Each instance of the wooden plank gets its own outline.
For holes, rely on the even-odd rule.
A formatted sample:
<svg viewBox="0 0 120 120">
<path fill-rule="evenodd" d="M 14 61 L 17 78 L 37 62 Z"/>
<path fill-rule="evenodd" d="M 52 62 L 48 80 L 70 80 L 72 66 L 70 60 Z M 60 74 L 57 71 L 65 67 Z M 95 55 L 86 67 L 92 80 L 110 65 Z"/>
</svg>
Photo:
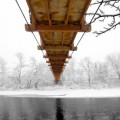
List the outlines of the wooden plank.
<svg viewBox="0 0 120 120">
<path fill-rule="evenodd" d="M 52 66 L 60 67 L 63 66 L 67 66 L 63 64 L 62 65 L 60 64 L 58 65 L 54 64 L 52 65 L 47 65 L 51 67 Z"/>
<path fill-rule="evenodd" d="M 59 70 L 51 70 L 54 72 L 58 72 L 59 73 L 63 71 L 63 69 Z"/>
<path fill-rule="evenodd" d="M 46 55 L 48 56 L 44 55 L 43 58 L 53 58 L 58 59 L 56 58 L 60 59 L 69 58 L 69 59 L 73 57 L 72 56 L 60 55 Z"/>
<path fill-rule="evenodd" d="M 66 60 L 64 59 L 60 60 L 62 59 L 54 59 L 56 60 L 49 59 L 50 62 L 66 62 Z"/>
<path fill-rule="evenodd" d="M 51 63 L 55 64 L 53 63 L 60 64 L 69 63 L 66 61 L 67 62 L 57 61 L 46 61 L 46 63 Z"/>
<path fill-rule="evenodd" d="M 50 50 L 63 51 L 67 51 L 71 50 L 72 51 L 76 51 L 77 49 L 77 47 L 67 46 L 59 46 L 61 45 L 57 46 L 51 46 L 48 45 L 44 46 L 39 46 L 37 47 L 39 51 L 40 50 L 42 49 L 43 50 Z"/>
<path fill-rule="evenodd" d="M 54 68 L 52 69 L 57 68 L 66 68 L 63 66 L 51 66 L 51 68 Z"/>
<path fill-rule="evenodd" d="M 63 67 L 51 67 L 51 69 L 61 69 L 65 67 Z"/>
<path fill-rule="evenodd" d="M 34 26 L 30 24 L 30 25 L 25 24 L 25 29 L 26 31 L 31 32 L 30 28 L 28 27 L 30 26 L 32 30 L 32 31 L 47 32 L 52 32 L 50 31 L 55 32 L 86 32 L 84 31 L 89 32 L 91 31 L 91 26 L 89 25 L 90 26 L 86 25 L 85 24 L 84 28 L 80 28 L 82 27 L 79 25 L 50 25 L 52 26 L 46 25 L 36 25 L 36 28 L 32 27 Z M 87 31 L 86 29 L 87 27 Z"/>
<path fill-rule="evenodd" d="M 52 69 L 53 72 L 62 72 L 64 70 L 62 69 L 55 69 L 57 70 Z"/>
<path fill-rule="evenodd" d="M 61 72 L 65 69 L 50 69 L 53 70 L 54 72 L 57 71 Z"/>
<path fill-rule="evenodd" d="M 65 68 L 49 68 L 52 70 L 63 70 Z"/>
<path fill-rule="evenodd" d="M 56 65 L 56 66 L 59 65 L 65 65 L 65 63 L 50 63 L 51 66 Z"/>
<path fill-rule="evenodd" d="M 50 68 L 53 70 L 63 70 L 65 68 Z"/>
</svg>

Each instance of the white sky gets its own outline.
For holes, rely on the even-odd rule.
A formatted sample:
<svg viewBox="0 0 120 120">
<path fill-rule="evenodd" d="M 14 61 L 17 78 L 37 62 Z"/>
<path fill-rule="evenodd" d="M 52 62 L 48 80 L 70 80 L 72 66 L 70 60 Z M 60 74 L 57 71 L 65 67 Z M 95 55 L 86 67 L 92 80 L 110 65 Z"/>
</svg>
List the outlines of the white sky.
<svg viewBox="0 0 120 120">
<path fill-rule="evenodd" d="M 37 50 L 37 46 L 36 42 L 33 37 L 31 33 L 25 31 L 24 24 L 26 24 L 26 23 L 15 1 L 16 0 L 0 0 L 1 1 L 0 6 L 0 18 L 1 16 L 0 23 L 0 56 L 6 59 L 7 62 L 13 64 L 15 60 L 15 54 L 18 52 L 23 52 L 24 56 L 28 59 L 29 57 L 34 56 L 38 61 L 42 61 L 44 60 L 42 57 L 42 52 Z M 77 51 L 73 54 L 77 60 L 78 61 L 82 58 L 86 57 L 86 56 L 91 58 L 91 59 L 96 61 L 99 60 L 99 61 L 104 60 L 105 56 L 111 53 L 118 52 L 120 51 L 120 34 L 118 34 L 120 30 L 120 29 L 119 25 L 115 30 L 111 30 L 111 31 L 98 37 L 95 36 L 97 35 L 90 33 L 86 33 L 79 45 L 78 47 L 79 47 Z M 23 11 L 29 22 L 28 12 L 28 8 L 26 2 L 26 0 L 18 0 Z M 95 31 L 95 29 L 100 27 L 99 24 L 94 24 L 96 25 L 92 26 L 92 30 Z M 77 42 L 82 34 L 83 33 L 79 33 L 79 34 L 76 38 Z M 39 36 L 37 36 L 38 41 L 39 40 Z"/>
</svg>

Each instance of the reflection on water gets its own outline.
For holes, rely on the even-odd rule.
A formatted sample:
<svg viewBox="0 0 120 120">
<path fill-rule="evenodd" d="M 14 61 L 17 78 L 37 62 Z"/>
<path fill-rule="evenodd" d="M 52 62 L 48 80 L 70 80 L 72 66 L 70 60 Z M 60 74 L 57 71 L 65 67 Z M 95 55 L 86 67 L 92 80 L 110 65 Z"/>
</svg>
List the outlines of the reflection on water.
<svg viewBox="0 0 120 120">
<path fill-rule="evenodd" d="M 3 97 L 1 95 L 0 100 L 0 120 L 120 120 L 120 98 L 21 98 Z"/>
<path fill-rule="evenodd" d="M 60 98 L 59 98 L 57 99 L 56 100 L 56 120 L 64 120 L 63 105 L 63 104 Z"/>
</svg>

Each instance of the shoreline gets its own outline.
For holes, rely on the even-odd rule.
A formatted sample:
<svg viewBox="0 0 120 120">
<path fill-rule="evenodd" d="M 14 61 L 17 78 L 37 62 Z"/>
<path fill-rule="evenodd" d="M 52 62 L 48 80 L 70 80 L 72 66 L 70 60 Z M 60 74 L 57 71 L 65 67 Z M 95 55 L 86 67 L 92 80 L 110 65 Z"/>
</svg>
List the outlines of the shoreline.
<svg viewBox="0 0 120 120">
<path fill-rule="evenodd" d="M 59 97 L 62 98 L 104 98 L 108 97 L 106 98 L 115 97 L 120 97 L 120 89 L 104 89 L 100 90 L 92 89 L 85 89 L 73 90 L 69 90 L 63 89 L 65 90 L 61 90 L 57 89 L 59 90 L 14 90 L 16 91 L 10 90 L 6 90 L 0 91 L 0 96 L 4 96 L 17 97 L 39 97 L 37 98 L 42 97 L 47 97 L 54 98 L 58 97 L 57 98 Z"/>
</svg>

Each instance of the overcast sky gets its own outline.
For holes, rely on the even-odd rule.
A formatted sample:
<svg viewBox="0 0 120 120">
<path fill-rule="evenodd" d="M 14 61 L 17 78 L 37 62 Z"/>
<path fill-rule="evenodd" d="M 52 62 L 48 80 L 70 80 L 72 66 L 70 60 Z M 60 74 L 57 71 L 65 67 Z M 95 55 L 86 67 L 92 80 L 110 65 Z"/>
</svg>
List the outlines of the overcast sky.
<svg viewBox="0 0 120 120">
<path fill-rule="evenodd" d="M 42 57 L 42 52 L 37 50 L 37 44 L 31 33 L 25 31 L 24 24 L 26 24 L 26 23 L 15 1 L 16 0 L 0 0 L 1 1 L 0 8 L 0 52 L 0 56 L 6 59 L 7 62 L 10 63 L 8 62 L 14 63 L 15 55 L 18 52 L 23 52 L 24 56 L 27 58 L 31 57 L 31 56 L 35 57 L 38 61 L 42 61 L 44 60 Z M 104 60 L 104 59 L 108 54 L 120 51 L 120 27 L 118 27 L 114 30 L 111 30 L 111 31 L 98 37 L 96 37 L 96 35 L 91 32 L 92 33 L 86 33 L 79 45 L 78 48 L 78 49 L 73 55 L 77 60 L 78 61 L 86 56 L 91 58 L 91 59 L 96 61 L 99 60 L 99 61 Z M 26 0 L 18 0 L 23 11 L 25 15 L 29 22 L 28 12 L 28 8 L 26 2 Z M 92 25 L 92 30 L 94 31 L 97 29 L 95 28 L 100 28 L 99 24 L 96 24 Z M 82 33 L 79 33 L 76 38 L 76 42 L 77 41 L 79 40 Z M 39 36 L 37 36 L 38 41 L 39 40 Z"/>
</svg>

